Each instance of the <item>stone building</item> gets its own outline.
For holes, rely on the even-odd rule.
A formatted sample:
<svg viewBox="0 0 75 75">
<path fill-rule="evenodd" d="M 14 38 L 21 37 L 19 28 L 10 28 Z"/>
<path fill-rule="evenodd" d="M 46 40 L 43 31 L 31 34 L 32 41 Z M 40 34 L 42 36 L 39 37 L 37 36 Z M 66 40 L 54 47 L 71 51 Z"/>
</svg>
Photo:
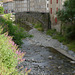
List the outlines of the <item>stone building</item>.
<svg viewBox="0 0 75 75">
<path fill-rule="evenodd" d="M 15 2 L 12 0 L 8 0 L 3 2 L 4 12 L 6 13 L 10 13 L 15 11 Z"/>
<path fill-rule="evenodd" d="M 27 5 L 28 4 L 28 0 L 24 0 L 22 1 L 15 1 L 15 12 L 19 12 L 28 11 L 29 9 Z"/>
<path fill-rule="evenodd" d="M 51 23 L 51 27 L 57 30 L 58 31 L 60 31 L 60 24 L 62 24 L 58 21 L 56 13 L 58 10 L 58 9 L 62 10 L 63 6 L 65 0 L 50 0 L 50 8 L 49 6 L 50 10 Z"/>
<path fill-rule="evenodd" d="M 15 12 L 21 12 L 26 11 L 27 12 L 31 11 L 38 12 L 49 12 L 49 6 L 48 8 L 49 4 L 49 0 L 15 0 Z"/>
</svg>

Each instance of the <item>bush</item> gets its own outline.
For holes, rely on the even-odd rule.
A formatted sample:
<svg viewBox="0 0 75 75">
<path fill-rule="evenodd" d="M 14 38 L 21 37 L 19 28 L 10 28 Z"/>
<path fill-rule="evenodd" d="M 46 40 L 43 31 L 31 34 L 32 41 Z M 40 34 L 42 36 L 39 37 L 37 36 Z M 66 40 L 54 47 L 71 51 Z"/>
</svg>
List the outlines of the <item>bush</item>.
<svg viewBox="0 0 75 75">
<path fill-rule="evenodd" d="M 11 18 L 11 14 L 4 14 L 4 18 L 8 20 Z"/>
<path fill-rule="evenodd" d="M 54 30 L 49 30 L 45 33 L 48 35 L 51 35 L 53 39 L 58 39 L 58 41 L 62 42 L 66 41 L 66 38 L 58 32 L 56 32 L 56 29 L 52 29 Z"/>
<path fill-rule="evenodd" d="M 0 13 L 1 15 L 4 14 L 4 8 L 0 6 Z"/>
<path fill-rule="evenodd" d="M 74 25 L 72 26 L 68 26 L 66 29 L 66 37 L 71 40 L 75 40 L 75 26 Z"/>
<path fill-rule="evenodd" d="M 24 58 L 23 60 L 23 57 L 25 53 L 24 53 L 20 51 L 19 50 L 17 45 L 12 41 L 12 37 L 10 35 L 9 37 L 7 33 L 3 34 L 1 34 L 2 33 L 2 29 L 0 27 L 0 74 L 1 75 L 23 75 L 25 74 L 20 74 L 22 73 L 17 71 L 19 70 L 16 68 L 18 64 L 19 64 L 25 60 Z M 31 71 L 31 69 L 27 71 L 26 70 L 25 75 L 26 75 Z"/>
<path fill-rule="evenodd" d="M 55 34 L 56 33 L 56 29 L 52 29 L 54 30 L 51 29 L 49 31 L 48 29 L 46 33 L 47 35 L 51 35 L 51 36 Z"/>
<path fill-rule="evenodd" d="M 10 20 L 6 20 L 2 18 L 0 18 L 0 24 L 1 22 L 3 29 L 4 27 L 3 32 L 3 33 L 8 32 L 8 35 L 13 36 L 13 40 L 17 45 L 21 46 L 22 42 L 22 38 L 30 37 L 30 35 L 26 32 L 25 31 L 23 28 L 12 24 L 14 23 Z"/>
</svg>

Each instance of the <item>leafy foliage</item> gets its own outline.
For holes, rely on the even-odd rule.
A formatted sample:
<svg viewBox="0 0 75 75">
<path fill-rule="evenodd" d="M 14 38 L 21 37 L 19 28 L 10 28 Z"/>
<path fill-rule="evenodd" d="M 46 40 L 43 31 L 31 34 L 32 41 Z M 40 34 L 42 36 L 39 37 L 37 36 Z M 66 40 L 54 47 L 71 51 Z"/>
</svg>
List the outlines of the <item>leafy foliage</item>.
<svg viewBox="0 0 75 75">
<path fill-rule="evenodd" d="M 58 11 L 57 14 L 59 20 L 66 23 L 66 22 L 70 22 L 71 24 L 75 24 L 75 0 L 66 0 L 64 4 L 64 9 Z"/>
<path fill-rule="evenodd" d="M 4 14 L 4 18 L 8 20 L 11 18 L 11 13 L 7 14 Z"/>
<path fill-rule="evenodd" d="M 0 18 L 0 22 L 2 26 L 4 29 L 3 28 L 3 33 L 8 32 L 8 35 L 13 36 L 13 39 L 16 44 L 20 46 L 22 43 L 22 38 L 31 37 L 26 31 L 25 33 L 25 30 L 23 28 L 13 24 L 14 23 L 10 20 L 5 20 L 4 18 Z"/>
<path fill-rule="evenodd" d="M 27 67 L 25 70 L 24 68 L 24 72 L 21 72 L 16 68 L 18 64 L 19 64 L 25 60 L 23 57 L 25 54 L 26 53 L 22 52 L 19 50 L 17 45 L 12 41 L 12 37 L 7 35 L 9 34 L 7 33 L 1 34 L 3 29 L 2 30 L 0 26 L 0 75 L 28 75 L 28 74 L 31 70 L 31 69 L 27 71 Z M 23 68 L 22 66 L 21 68 Z"/>
<path fill-rule="evenodd" d="M 66 35 L 65 35 L 68 39 L 72 40 L 75 40 L 75 26 L 68 26 L 66 29 L 66 33 L 65 31 Z"/>
<path fill-rule="evenodd" d="M 0 14 L 4 14 L 4 8 L 0 6 Z"/>
</svg>

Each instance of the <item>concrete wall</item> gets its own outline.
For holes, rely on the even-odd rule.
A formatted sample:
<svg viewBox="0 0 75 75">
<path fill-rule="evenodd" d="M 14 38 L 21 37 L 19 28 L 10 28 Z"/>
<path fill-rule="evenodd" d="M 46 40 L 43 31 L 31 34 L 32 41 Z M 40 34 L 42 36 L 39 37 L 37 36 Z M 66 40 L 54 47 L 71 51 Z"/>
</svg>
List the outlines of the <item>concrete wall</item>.
<svg viewBox="0 0 75 75">
<path fill-rule="evenodd" d="M 27 21 L 31 23 L 36 23 L 40 22 L 42 25 L 44 30 L 47 30 L 49 26 L 49 20 L 50 22 L 49 17 L 49 13 L 42 13 L 38 12 L 40 13 L 36 12 L 28 12 L 30 13 L 24 12 L 18 12 L 20 13 L 16 13 L 16 22 L 25 24 L 26 20 Z"/>
</svg>

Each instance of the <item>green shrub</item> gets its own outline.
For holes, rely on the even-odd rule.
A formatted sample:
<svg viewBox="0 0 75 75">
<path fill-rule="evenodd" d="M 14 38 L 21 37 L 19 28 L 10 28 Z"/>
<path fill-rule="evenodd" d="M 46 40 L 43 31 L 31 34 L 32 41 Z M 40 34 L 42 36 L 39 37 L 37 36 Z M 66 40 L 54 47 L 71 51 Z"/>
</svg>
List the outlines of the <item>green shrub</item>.
<svg viewBox="0 0 75 75">
<path fill-rule="evenodd" d="M 29 75 L 28 74 L 31 70 L 31 69 L 27 71 L 28 70 L 24 70 L 24 73 L 19 71 L 16 67 L 18 67 L 16 66 L 25 60 L 23 57 L 25 53 L 24 53 L 20 51 L 19 50 L 17 45 L 12 41 L 12 37 L 10 35 L 9 37 L 7 33 L 3 34 L 1 34 L 2 32 L 2 30 L 0 26 L 0 75 L 24 75 L 25 72 L 25 75 Z M 23 68 L 22 66 L 21 68 Z"/>
<path fill-rule="evenodd" d="M 2 18 L 0 18 L 0 24 L 1 22 L 3 29 L 4 27 L 3 32 L 3 33 L 8 32 L 8 35 L 13 36 L 13 40 L 16 44 L 20 46 L 22 43 L 22 38 L 31 37 L 31 35 L 30 35 L 26 32 L 25 31 L 23 28 L 16 25 L 13 25 L 13 22 L 10 20 L 6 20 Z"/>
<path fill-rule="evenodd" d="M 17 66 L 18 62 L 17 58 L 18 58 L 16 53 L 14 52 L 17 51 L 17 47 L 15 43 L 14 45 L 14 43 L 11 38 L 11 37 L 4 34 L 0 34 L 0 74 L 3 75 L 8 75 L 15 71 L 15 67 Z M 0 29 L 1 31 L 1 27 Z"/>
<path fill-rule="evenodd" d="M 75 25 L 71 26 L 68 26 L 66 29 L 66 37 L 69 39 L 74 40 L 75 38 Z"/>
<path fill-rule="evenodd" d="M 11 14 L 4 14 L 4 18 L 8 20 L 11 18 Z"/>
<path fill-rule="evenodd" d="M 70 48 L 69 49 L 74 51 L 75 53 L 75 40 L 70 42 L 68 42 L 70 43 L 66 45 Z"/>
<path fill-rule="evenodd" d="M 56 30 L 54 28 L 53 30 L 51 29 L 49 31 L 48 29 L 46 33 L 47 35 L 51 35 L 51 36 L 55 34 L 56 32 Z"/>
<path fill-rule="evenodd" d="M 52 38 L 55 39 L 59 40 L 58 41 L 62 42 L 66 41 L 66 38 L 63 36 L 59 34 L 54 35 Z"/>
<path fill-rule="evenodd" d="M 0 14 L 4 14 L 4 8 L 0 6 Z"/>
</svg>

